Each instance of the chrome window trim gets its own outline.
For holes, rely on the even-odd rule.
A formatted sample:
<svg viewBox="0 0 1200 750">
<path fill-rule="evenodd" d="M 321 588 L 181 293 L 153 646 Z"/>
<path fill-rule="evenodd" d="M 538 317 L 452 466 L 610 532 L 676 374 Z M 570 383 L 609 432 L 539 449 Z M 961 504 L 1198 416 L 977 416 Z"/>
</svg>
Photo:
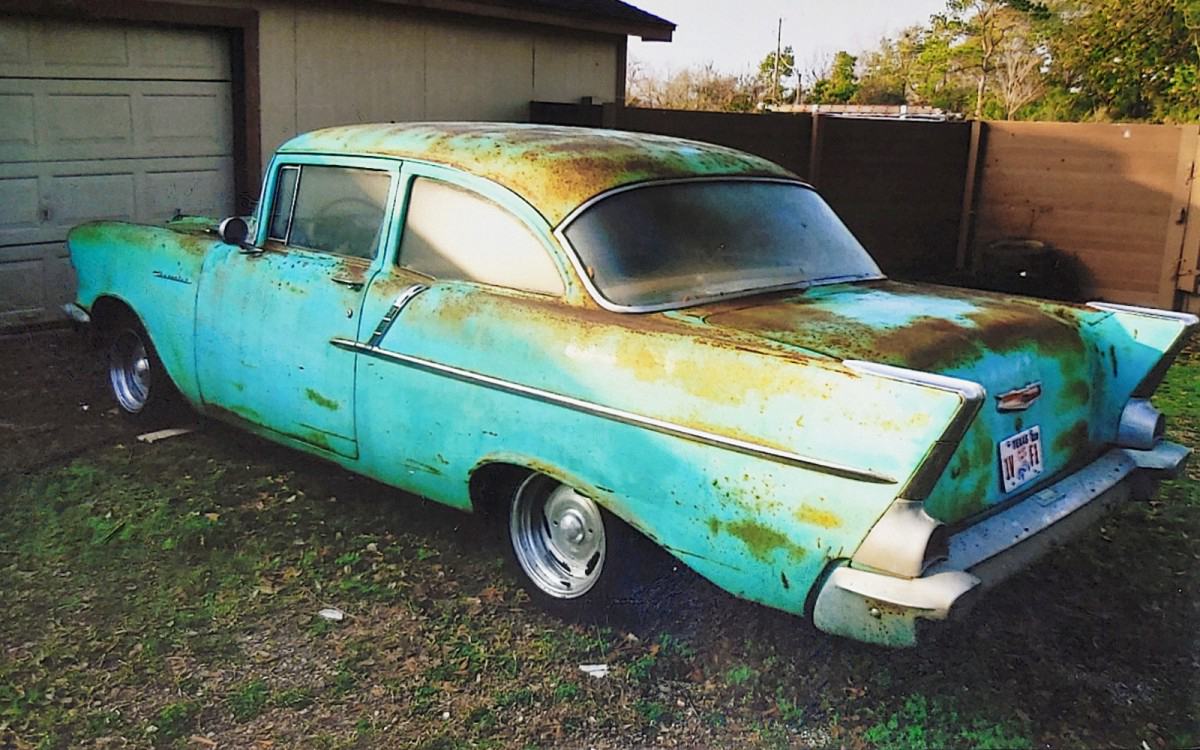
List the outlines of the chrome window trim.
<svg viewBox="0 0 1200 750">
<path fill-rule="evenodd" d="M 372 344 L 344 338 L 334 338 L 329 342 L 336 347 L 504 392 L 571 409 L 579 412 L 633 426 L 646 428 L 664 434 L 786 464 L 854 480 L 879 484 L 896 484 L 897 480 L 876 471 L 848 466 L 710 432 L 586 401 L 422 358 L 384 349 Z"/>
<path fill-rule="evenodd" d="M 612 196 L 642 188 L 706 182 L 745 182 L 787 184 L 800 186 L 816 193 L 811 185 L 797 178 L 713 175 L 645 181 L 625 185 L 602 192 L 590 198 L 571 211 L 552 231 L 591 298 L 601 307 L 612 312 L 625 313 L 643 313 L 682 309 L 715 302 L 735 299 L 767 293 L 854 281 L 879 280 L 888 278 L 883 274 L 839 277 L 815 282 L 801 281 L 722 294 L 710 295 L 687 300 L 643 305 L 624 305 L 612 302 L 603 295 L 589 276 L 578 252 L 566 236 L 565 231 L 576 218 L 593 205 Z"/>
<path fill-rule="evenodd" d="M 273 207 L 273 200 L 267 204 L 267 218 L 265 236 L 265 240 L 272 241 L 278 241 L 287 246 L 290 237 L 294 214 L 294 210 L 300 184 L 302 164 L 281 164 L 276 170 L 272 188 L 277 194 L 281 173 L 287 170 L 295 170 L 296 178 L 292 187 L 291 196 L 289 203 L 284 237 L 276 237 L 271 235 L 271 215 Z"/>
<path fill-rule="evenodd" d="M 373 160 L 354 157 L 355 162 L 335 163 L 290 162 L 278 166 L 272 189 L 278 184 L 278 173 L 286 169 L 294 169 L 297 173 L 297 179 L 293 189 L 289 208 L 287 237 L 282 239 L 270 236 L 270 205 L 267 206 L 267 220 L 264 232 L 264 244 L 268 241 L 281 243 L 284 248 L 292 248 L 328 257 L 333 257 L 364 261 L 368 267 L 375 264 L 378 259 L 386 253 L 387 248 L 379 246 L 387 240 L 389 232 L 383 230 L 393 221 L 394 207 L 394 199 L 400 180 L 399 172 Z M 368 258 L 358 255 L 348 255 L 327 250 L 291 243 L 291 236 L 294 223 L 294 212 L 305 169 L 311 167 L 378 172 L 388 176 L 389 184 L 381 219 L 380 235 L 372 256 Z"/>
</svg>

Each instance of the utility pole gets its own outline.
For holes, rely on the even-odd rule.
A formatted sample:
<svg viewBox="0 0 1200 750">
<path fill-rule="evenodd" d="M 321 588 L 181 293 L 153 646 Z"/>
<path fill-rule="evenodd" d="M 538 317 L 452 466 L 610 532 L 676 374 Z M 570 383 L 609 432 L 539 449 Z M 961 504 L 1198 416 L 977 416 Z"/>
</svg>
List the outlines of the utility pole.
<svg viewBox="0 0 1200 750">
<path fill-rule="evenodd" d="M 780 97 L 779 80 L 779 71 L 781 48 L 781 38 L 782 18 L 779 18 L 777 28 L 777 46 L 774 61 L 773 88 L 771 93 L 773 102 L 778 106 Z"/>
</svg>

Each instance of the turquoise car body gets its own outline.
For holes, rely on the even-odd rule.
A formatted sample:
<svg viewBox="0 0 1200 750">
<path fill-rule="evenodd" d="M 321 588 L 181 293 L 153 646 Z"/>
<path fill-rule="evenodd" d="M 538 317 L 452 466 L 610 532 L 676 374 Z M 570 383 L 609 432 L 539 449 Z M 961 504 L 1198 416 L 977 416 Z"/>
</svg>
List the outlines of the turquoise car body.
<svg viewBox="0 0 1200 750">
<path fill-rule="evenodd" d="M 798 180 L 775 164 L 730 149 L 671 138 L 542 126 L 442 124 L 355 126 L 304 134 L 281 147 L 266 175 L 259 215 L 245 247 L 221 241 L 214 221 L 186 218 L 155 227 L 103 221 L 76 227 L 68 241 L 79 284 L 73 316 L 98 323 L 119 308 L 137 315 L 178 390 L 198 410 L 383 482 L 466 511 L 479 510 L 488 472 L 513 466 L 548 474 L 602 505 L 706 578 L 737 596 L 810 617 L 825 631 L 886 645 L 913 645 L 926 623 L 946 619 L 1117 502 L 1152 495 L 1154 480 L 1177 473 L 1188 453 L 1160 436 L 1125 436 L 1196 320 L 1192 316 L 1111 305 L 1074 305 L 873 278 L 699 301 L 646 311 L 614 310 L 594 293 L 561 228 L 596 198 L 633 186 L 683 180 Z M 552 295 L 424 276 L 397 263 L 411 180 L 435 178 L 485 196 L 535 233 L 562 279 L 562 294 Z M 308 164 L 372 168 L 392 176 L 376 256 L 368 260 L 273 246 L 267 224 L 282 166 Z M 997 443 L 1033 426 L 1040 428 L 1045 463 L 1036 479 L 1005 491 Z M 998 396 L 1029 392 L 1033 399 L 1010 410 Z"/>
</svg>

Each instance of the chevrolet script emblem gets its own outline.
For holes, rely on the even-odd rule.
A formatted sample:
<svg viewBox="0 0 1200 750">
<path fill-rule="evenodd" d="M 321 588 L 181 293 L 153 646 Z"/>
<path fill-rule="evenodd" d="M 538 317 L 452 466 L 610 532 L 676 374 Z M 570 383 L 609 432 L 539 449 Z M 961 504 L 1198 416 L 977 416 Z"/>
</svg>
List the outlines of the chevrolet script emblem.
<svg viewBox="0 0 1200 750">
<path fill-rule="evenodd" d="M 996 396 L 998 411 L 1003 412 L 1019 411 L 1027 409 L 1042 393 L 1042 387 L 1040 382 L 1035 382 Z"/>
</svg>

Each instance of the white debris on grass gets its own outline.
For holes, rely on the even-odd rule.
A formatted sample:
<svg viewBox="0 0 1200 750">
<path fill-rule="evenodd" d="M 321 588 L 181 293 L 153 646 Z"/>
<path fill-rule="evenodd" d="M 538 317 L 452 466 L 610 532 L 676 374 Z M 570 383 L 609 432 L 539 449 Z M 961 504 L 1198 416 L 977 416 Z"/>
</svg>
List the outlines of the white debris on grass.
<svg viewBox="0 0 1200 750">
<path fill-rule="evenodd" d="M 195 431 L 195 427 L 186 427 L 184 428 L 170 428 L 142 434 L 137 436 L 137 440 L 144 443 L 151 444 L 158 441 L 191 433 Z"/>
<path fill-rule="evenodd" d="M 609 666 L 606 664 L 579 664 L 579 669 L 590 676 L 596 678 L 601 678 L 606 677 L 609 673 Z"/>
<path fill-rule="evenodd" d="M 342 621 L 345 617 L 345 613 L 339 609 L 335 608 L 323 608 L 318 613 L 319 616 L 328 621 Z"/>
</svg>

